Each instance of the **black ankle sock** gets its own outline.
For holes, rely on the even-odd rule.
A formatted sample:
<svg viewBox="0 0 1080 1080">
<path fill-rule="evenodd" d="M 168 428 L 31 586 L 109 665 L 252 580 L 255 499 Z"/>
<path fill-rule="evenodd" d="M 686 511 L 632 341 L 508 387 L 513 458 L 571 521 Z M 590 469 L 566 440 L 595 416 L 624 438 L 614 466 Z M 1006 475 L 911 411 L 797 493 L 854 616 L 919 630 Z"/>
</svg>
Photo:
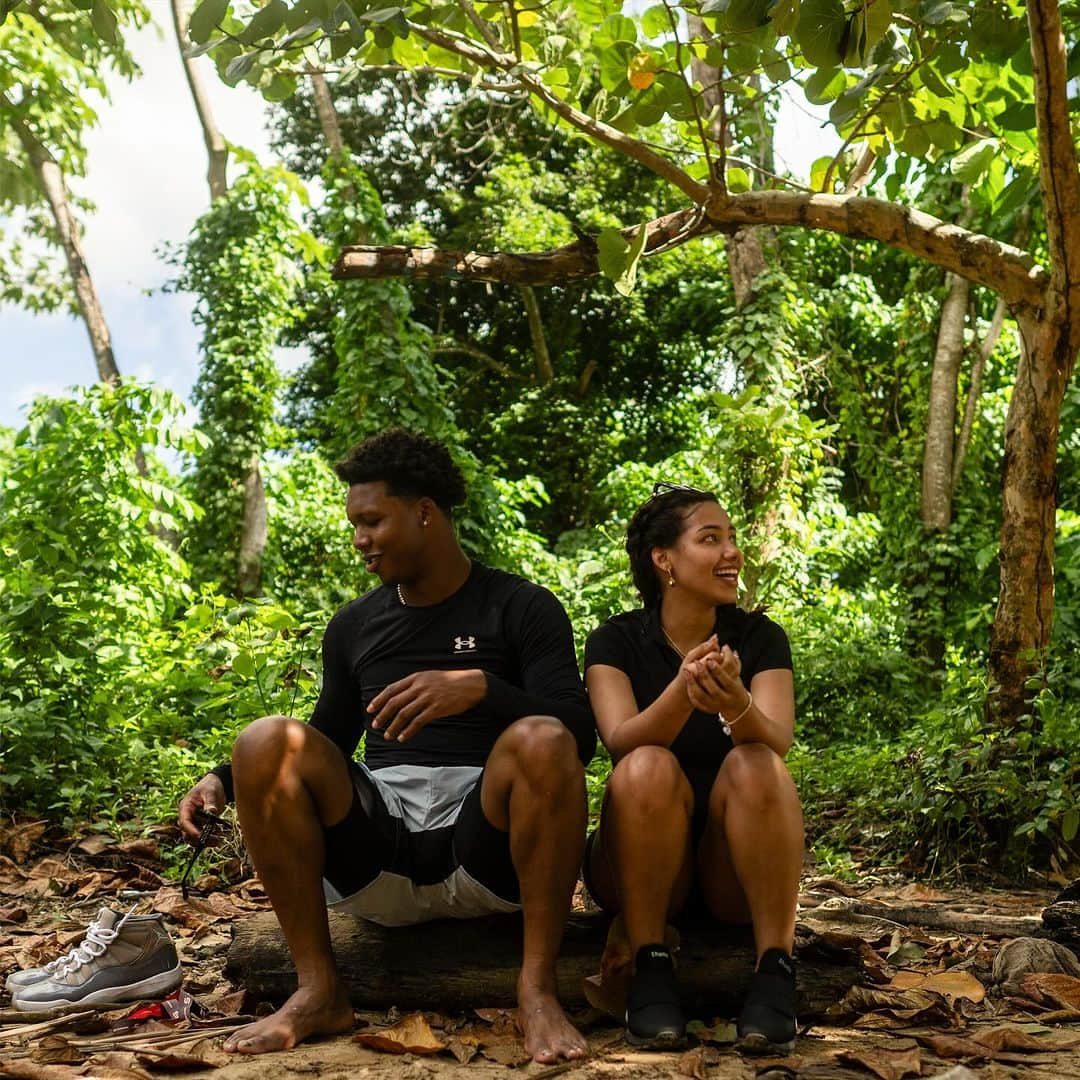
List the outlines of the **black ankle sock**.
<svg viewBox="0 0 1080 1080">
<path fill-rule="evenodd" d="M 781 975 L 795 979 L 795 966 L 792 958 L 785 950 L 778 948 L 770 948 L 763 953 L 756 969 L 758 972 Z"/>
</svg>

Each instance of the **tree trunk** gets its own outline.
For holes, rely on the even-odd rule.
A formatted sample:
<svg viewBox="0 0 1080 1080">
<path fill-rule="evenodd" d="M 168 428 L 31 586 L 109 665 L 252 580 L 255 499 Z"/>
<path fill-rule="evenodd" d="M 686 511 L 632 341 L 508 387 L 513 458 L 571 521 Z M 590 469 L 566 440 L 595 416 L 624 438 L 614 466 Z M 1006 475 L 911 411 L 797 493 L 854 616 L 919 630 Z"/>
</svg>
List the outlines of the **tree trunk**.
<svg viewBox="0 0 1080 1080">
<path fill-rule="evenodd" d="M 187 81 L 200 123 L 208 156 L 208 169 L 207 178 L 212 202 L 227 191 L 227 179 L 226 174 L 228 151 L 224 138 L 215 123 L 199 70 L 194 59 L 186 56 L 192 45 L 188 33 L 188 12 L 185 0 L 171 0 L 171 9 L 176 36 Z"/>
<path fill-rule="evenodd" d="M 952 480 L 952 491 L 954 496 L 959 485 L 967 450 L 969 446 L 977 407 L 981 392 L 982 381 L 987 363 L 994 350 L 1002 332 L 1006 310 L 1005 302 L 999 298 L 997 302 L 986 337 L 978 345 L 972 366 L 968 391 L 961 428 L 957 438 L 953 459 Z"/>
<path fill-rule="evenodd" d="M 1053 611 L 1053 566 L 1056 507 L 1056 461 L 1061 405 L 1080 345 L 1080 178 L 1068 104 L 1066 51 L 1059 6 L 1056 0 L 1029 0 L 1027 8 L 1033 63 L 1040 185 L 1050 261 L 1050 279 L 1042 312 L 1020 316 L 1021 356 L 1006 423 L 1003 487 L 1004 508 L 1000 550 L 1001 584 L 990 645 L 988 713 L 998 724 L 1010 724 L 1027 711 L 1030 680 L 1042 671 L 1050 641 Z"/>
<path fill-rule="evenodd" d="M 321 72 L 309 66 L 317 116 L 331 154 L 341 156 L 345 155 L 346 151 L 344 141 L 341 133 L 339 119 L 325 78 Z"/>
<path fill-rule="evenodd" d="M 990 652 L 991 691 L 988 702 L 991 718 L 1007 724 L 1026 712 L 1031 693 L 1026 682 L 1042 670 L 1050 640 L 1053 615 L 1054 579 L 1053 567 L 1056 508 L 1056 463 L 1061 403 L 1076 350 L 1070 339 L 1070 327 L 1024 319 L 1021 323 L 1021 357 L 1006 421 L 1003 490 L 1004 511 L 999 556 L 1001 571 L 1000 593 L 991 635 Z"/>
<path fill-rule="evenodd" d="M 354 1007 L 465 1010 L 473 1007 L 516 1006 L 516 982 L 521 960 L 521 922 L 514 916 L 442 921 L 389 930 L 342 914 L 330 913 L 330 929 L 338 968 Z M 678 957 L 680 987 L 688 1004 L 709 1010 L 737 1009 L 754 965 L 751 930 L 711 923 L 684 927 Z M 281 1001 L 296 987 L 295 970 L 273 913 L 266 913 L 235 921 L 225 973 L 258 997 Z M 797 937 L 799 1016 L 818 1016 L 858 979 L 862 971 L 853 950 L 831 947 L 800 926 Z M 608 920 L 603 915 L 571 915 L 558 961 L 558 993 L 563 1004 L 571 1008 L 585 1006 L 584 979 L 599 972 Z"/>
<path fill-rule="evenodd" d="M 964 350 L 964 334 L 970 289 L 969 281 L 949 272 L 946 276 L 948 292 L 942 306 L 930 385 L 928 416 L 922 474 L 921 519 L 926 530 L 944 532 L 950 526 L 952 505 L 952 471 L 956 432 L 957 386 Z"/>
<path fill-rule="evenodd" d="M 72 213 L 62 170 L 48 149 L 40 142 L 22 119 L 15 115 L 11 122 L 17 137 L 27 154 L 39 189 L 48 201 L 66 259 L 80 313 L 87 328 L 100 381 L 114 384 L 119 380 L 120 374 L 114 358 L 109 330 L 89 270 L 82 252 L 78 226 Z M 5 107 L 14 112 L 14 105 L 0 92 Z"/>
<path fill-rule="evenodd" d="M 261 590 L 263 559 L 268 537 L 267 510 L 265 491 L 261 476 L 259 454 L 253 451 L 244 480 L 243 518 L 238 557 L 237 590 L 241 596 L 257 595 Z"/>
<path fill-rule="evenodd" d="M 537 374 L 537 381 L 542 385 L 550 383 L 554 378 L 554 371 L 547 343 L 540 308 L 533 287 L 528 285 L 519 285 L 517 288 L 525 308 L 532 343 Z"/>
</svg>

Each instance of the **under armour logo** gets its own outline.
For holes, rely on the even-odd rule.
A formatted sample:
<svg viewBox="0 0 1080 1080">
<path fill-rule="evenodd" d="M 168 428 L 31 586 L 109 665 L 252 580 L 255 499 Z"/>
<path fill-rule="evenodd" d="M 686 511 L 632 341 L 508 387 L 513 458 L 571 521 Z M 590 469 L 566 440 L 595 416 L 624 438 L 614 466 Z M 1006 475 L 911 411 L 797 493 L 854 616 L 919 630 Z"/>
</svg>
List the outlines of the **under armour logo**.
<svg viewBox="0 0 1080 1080">
<path fill-rule="evenodd" d="M 467 652 L 476 650 L 476 638 L 473 636 L 466 637 L 458 636 L 454 638 L 455 652 Z"/>
</svg>

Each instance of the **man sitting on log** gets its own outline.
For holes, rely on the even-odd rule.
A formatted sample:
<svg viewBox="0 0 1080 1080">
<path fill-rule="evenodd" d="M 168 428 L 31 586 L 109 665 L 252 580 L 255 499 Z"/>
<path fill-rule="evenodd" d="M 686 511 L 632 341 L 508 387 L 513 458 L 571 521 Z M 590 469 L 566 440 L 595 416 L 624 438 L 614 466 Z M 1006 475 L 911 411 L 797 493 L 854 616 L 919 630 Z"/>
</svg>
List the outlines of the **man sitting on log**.
<svg viewBox="0 0 1080 1080">
<path fill-rule="evenodd" d="M 332 954 L 326 905 L 388 926 L 522 910 L 523 952 L 517 992 L 525 1048 L 539 1063 L 583 1057 L 588 1046 L 556 1001 L 555 963 L 583 851 L 586 815 L 584 768 L 595 747 L 595 733 L 577 668 L 568 616 L 552 593 L 526 580 L 471 561 L 459 545 L 450 514 L 466 498 L 463 477 L 443 446 L 428 438 L 394 428 L 356 445 L 335 471 L 349 485 L 346 506 L 355 546 L 382 585 L 346 605 L 332 617 L 323 640 L 323 686 L 309 725 L 285 716 L 262 717 L 239 733 L 229 765 L 219 766 L 197 783 L 179 803 L 180 826 L 190 838 L 198 835 L 195 810 L 214 812 L 234 793 L 245 843 L 275 911 L 297 970 L 298 988 L 279 1011 L 231 1035 L 225 1049 L 250 1054 L 288 1048 L 310 1036 L 349 1030 L 354 1018 Z M 351 760 L 362 736 L 366 736 L 363 763 Z"/>
</svg>

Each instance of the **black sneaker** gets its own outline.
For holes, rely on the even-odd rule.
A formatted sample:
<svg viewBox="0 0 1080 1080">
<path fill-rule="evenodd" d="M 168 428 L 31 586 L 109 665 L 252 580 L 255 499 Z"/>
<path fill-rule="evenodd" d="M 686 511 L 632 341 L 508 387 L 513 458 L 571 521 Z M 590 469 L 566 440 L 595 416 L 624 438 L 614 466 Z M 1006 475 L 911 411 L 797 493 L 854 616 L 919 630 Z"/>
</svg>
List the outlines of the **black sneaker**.
<svg viewBox="0 0 1080 1080">
<path fill-rule="evenodd" d="M 642 946 L 636 954 L 633 974 L 628 986 L 626 1020 L 626 1040 L 634 1046 L 664 1050 L 683 1046 L 685 1039 L 685 1020 L 681 1009 L 672 955 L 667 947 L 657 944 Z"/>
<path fill-rule="evenodd" d="M 791 957 L 780 948 L 772 948 L 764 953 L 752 978 L 737 1026 L 739 1049 L 750 1054 L 786 1053 L 794 1049 L 796 1030 L 795 1004 L 796 986 L 795 965 Z"/>
</svg>

